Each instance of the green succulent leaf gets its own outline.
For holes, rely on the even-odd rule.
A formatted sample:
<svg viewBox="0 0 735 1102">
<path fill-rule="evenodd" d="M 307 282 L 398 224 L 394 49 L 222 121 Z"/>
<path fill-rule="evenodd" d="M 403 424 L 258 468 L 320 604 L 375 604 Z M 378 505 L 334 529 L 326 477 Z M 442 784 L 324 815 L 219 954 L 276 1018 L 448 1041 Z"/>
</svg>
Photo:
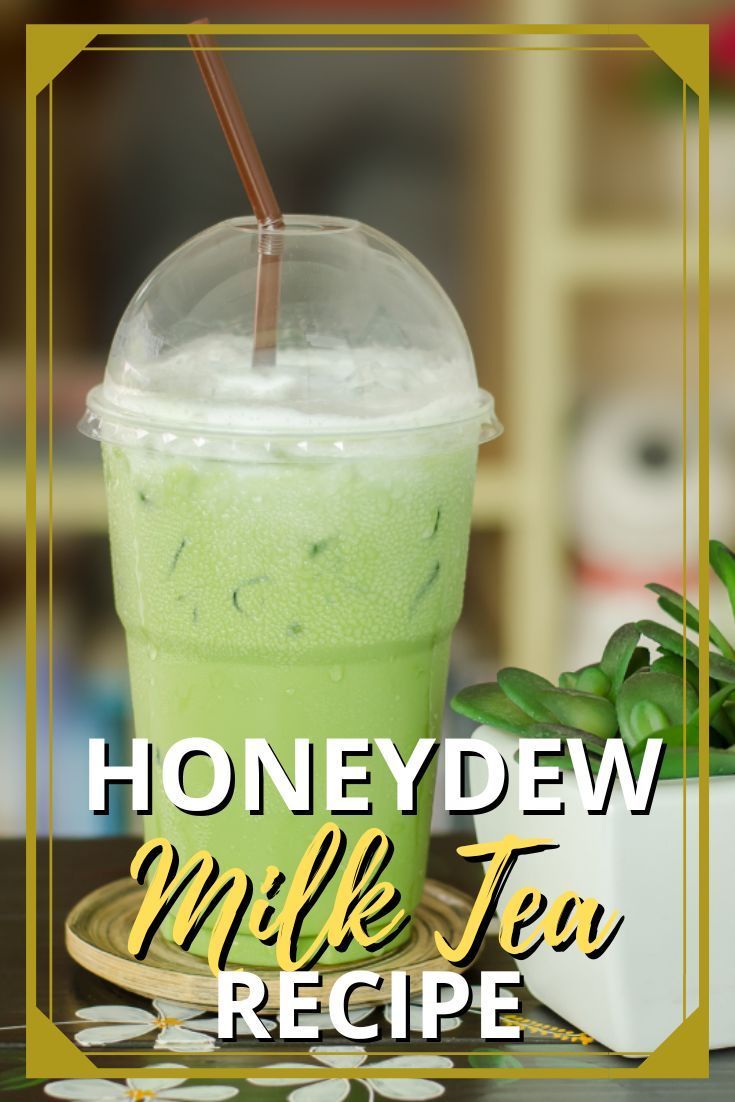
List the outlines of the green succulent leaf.
<svg viewBox="0 0 735 1102">
<path fill-rule="evenodd" d="M 683 596 L 666 586 L 655 583 L 649 583 L 646 587 L 657 595 L 659 607 L 683 626 L 683 622 L 685 605 Z M 709 632 L 711 640 L 725 656 L 735 659 L 735 650 L 720 629 L 710 619 L 709 624 Z M 693 630 L 699 633 L 700 629 L 699 611 L 692 603 L 686 600 L 686 623 Z"/>
<path fill-rule="evenodd" d="M 679 677 L 666 673 L 649 670 L 640 670 L 623 683 L 617 699 L 617 716 L 621 734 L 629 749 L 633 750 L 649 737 L 668 727 L 674 727 L 681 723 L 685 706 L 687 722 L 698 707 L 697 693 Z"/>
<path fill-rule="evenodd" d="M 602 697 L 608 697 L 611 689 L 611 683 L 609 678 L 604 672 L 599 664 L 592 664 L 572 672 L 562 673 L 559 679 L 559 687 L 563 689 L 576 690 L 593 694 Z"/>
<path fill-rule="evenodd" d="M 650 667 L 651 661 L 651 653 L 648 647 L 642 646 L 637 646 L 634 651 L 627 668 L 626 677 L 630 677 L 634 673 L 642 669 Z"/>
<path fill-rule="evenodd" d="M 727 684 L 709 697 L 709 714 L 710 722 L 717 715 L 724 706 L 726 702 L 732 698 L 735 693 L 735 685 Z"/>
<path fill-rule="evenodd" d="M 724 742 L 725 747 L 735 744 L 735 726 L 726 711 L 725 706 L 735 692 L 735 685 L 726 685 L 710 696 L 709 701 L 709 720 L 710 726 L 721 737 L 719 741 Z"/>
<path fill-rule="evenodd" d="M 638 626 L 643 634 L 657 643 L 667 652 L 682 657 L 686 656 L 688 661 L 699 667 L 699 648 L 690 640 L 665 625 L 649 620 L 638 621 Z M 712 678 L 719 681 L 735 683 L 735 661 L 710 651 L 709 660 L 709 671 Z"/>
<path fill-rule="evenodd" d="M 720 749 L 726 749 L 730 748 L 732 744 L 729 735 L 724 736 L 720 733 L 719 729 L 721 725 L 723 716 L 722 712 L 710 726 L 709 733 L 709 743 L 710 747 Z"/>
<path fill-rule="evenodd" d="M 712 568 L 723 583 L 727 590 L 733 614 L 735 617 L 735 555 L 723 544 L 717 540 L 710 540 L 709 547 L 709 557 Z"/>
<path fill-rule="evenodd" d="M 641 632 L 638 625 L 634 623 L 626 623 L 616 630 L 606 644 L 600 663 L 600 667 L 611 683 L 611 696 L 614 700 L 626 676 L 631 661 L 639 643 Z"/>
<path fill-rule="evenodd" d="M 687 746 L 686 752 L 682 746 L 667 745 L 659 776 L 660 780 L 683 778 L 685 766 L 687 779 L 699 777 L 699 750 L 697 746 Z M 709 771 L 711 776 L 735 775 L 735 753 L 731 750 L 724 750 L 709 748 Z M 631 754 L 631 762 L 634 773 L 638 777 L 645 750 L 645 743 Z"/>
<path fill-rule="evenodd" d="M 635 736 L 635 745 L 645 740 L 670 726 L 670 719 L 666 712 L 657 704 L 648 700 L 640 700 L 631 707 L 629 718 L 630 727 Z"/>
<path fill-rule="evenodd" d="M 565 739 L 576 738 L 581 739 L 588 751 L 597 757 L 602 757 L 607 740 L 585 730 L 564 724 L 538 723 L 528 728 L 525 733 L 526 737 L 539 738 L 554 738 Z"/>
<path fill-rule="evenodd" d="M 475 685 L 464 689 L 457 693 L 450 703 L 453 710 L 477 722 L 490 725 L 507 732 L 521 735 L 533 722 L 525 713 L 506 697 L 499 685 L 494 682 Z"/>
<path fill-rule="evenodd" d="M 735 683 L 735 661 L 710 652 L 709 663 L 709 673 L 711 678 L 720 682 Z"/>
<path fill-rule="evenodd" d="M 735 745 L 735 724 L 723 707 L 710 721 L 710 741 L 712 745 L 718 745 L 731 746 Z"/>
<path fill-rule="evenodd" d="M 651 620 L 640 620 L 637 625 L 642 634 L 654 641 L 664 650 L 681 658 L 685 656 L 690 661 L 698 668 L 699 662 L 699 652 L 696 645 L 680 633 L 667 626 Z"/>
<path fill-rule="evenodd" d="M 663 739 L 665 752 L 660 775 L 663 780 L 699 776 L 699 718 L 700 646 L 687 635 L 687 629 L 700 634 L 701 622 L 698 608 L 670 587 L 653 582 L 647 587 L 656 595 L 659 607 L 681 625 L 681 631 L 649 619 L 622 625 L 608 640 L 600 661 L 560 675 L 558 687 L 543 677 L 513 666 L 500 671 L 496 682 L 462 689 L 451 702 L 455 712 L 522 737 L 581 739 L 588 753 L 591 769 L 597 773 L 607 740 L 619 732 L 629 750 L 637 776 L 650 738 Z M 708 654 L 709 680 L 702 695 L 702 711 L 706 705 L 709 730 L 709 769 L 712 776 L 735 775 L 735 647 L 716 624 L 709 623 L 709 636 L 715 649 Z M 735 553 L 714 539 L 710 543 L 710 565 L 726 587 L 735 616 Z M 561 754 L 547 755 L 549 761 L 566 770 L 573 767 L 567 747 Z M 651 654 L 650 643 L 658 647 L 659 655 Z"/>
<path fill-rule="evenodd" d="M 499 671 L 497 678 L 498 683 L 506 696 L 532 719 L 538 722 L 554 722 L 557 717 L 544 704 L 541 698 L 541 694 L 549 691 L 553 692 L 558 691 L 552 683 L 540 676 L 525 670 L 514 667 L 507 667 Z"/>
<path fill-rule="evenodd" d="M 698 668 L 692 663 L 687 661 L 685 666 L 681 656 L 670 654 L 665 654 L 651 662 L 651 670 L 659 672 L 665 672 L 681 678 L 685 669 L 686 673 L 686 681 L 698 692 L 699 680 L 699 675 Z"/>
<path fill-rule="evenodd" d="M 686 733 L 686 745 L 690 748 L 694 748 L 698 747 L 699 741 L 699 736 L 698 723 L 695 715 L 687 724 L 685 728 L 680 722 L 679 724 L 656 731 L 652 737 L 658 738 L 665 742 L 667 746 L 674 747 L 683 747 Z"/>
<path fill-rule="evenodd" d="M 697 721 L 690 721 L 685 728 L 680 724 L 656 731 L 654 737 L 664 742 L 665 749 L 660 776 L 664 779 L 681 776 L 683 768 L 682 759 L 684 744 L 684 736 L 686 730 L 686 745 L 688 753 L 694 757 L 698 753 L 699 737 Z M 644 740 L 629 756 L 634 775 L 638 779 L 648 740 Z"/>
<path fill-rule="evenodd" d="M 608 699 L 589 693 L 572 690 L 550 689 L 539 693 L 541 702 L 556 722 L 594 735 L 603 740 L 614 736 L 617 732 L 618 724 L 615 708 Z"/>
</svg>

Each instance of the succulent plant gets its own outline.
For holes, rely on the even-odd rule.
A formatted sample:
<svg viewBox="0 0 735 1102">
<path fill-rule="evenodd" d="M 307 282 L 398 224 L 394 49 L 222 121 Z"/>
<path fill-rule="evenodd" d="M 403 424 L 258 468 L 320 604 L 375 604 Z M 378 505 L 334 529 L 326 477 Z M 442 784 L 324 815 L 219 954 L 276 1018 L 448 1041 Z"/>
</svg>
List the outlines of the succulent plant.
<svg viewBox="0 0 735 1102">
<path fill-rule="evenodd" d="M 687 632 L 700 633 L 699 609 L 669 587 L 652 582 L 647 587 L 656 594 L 659 606 L 678 623 L 678 630 L 650 619 L 621 625 L 611 636 L 599 661 L 560 676 L 558 685 L 534 673 L 514 667 L 500 669 L 495 682 L 468 687 L 453 697 L 452 708 L 462 715 L 521 737 L 580 738 L 586 747 L 592 769 L 596 770 L 607 739 L 621 736 L 629 750 L 634 771 L 639 769 L 649 737 L 662 738 L 666 747 L 660 775 L 664 778 L 696 777 L 699 771 L 700 647 Z M 709 766 L 711 775 L 735 775 L 735 647 L 715 623 L 709 622 L 709 640 L 715 649 L 709 652 L 708 714 L 709 718 Z M 735 622 L 735 554 L 717 540 L 710 541 L 710 565 L 727 590 Z M 558 762 L 568 768 L 572 763 L 566 754 Z"/>
</svg>

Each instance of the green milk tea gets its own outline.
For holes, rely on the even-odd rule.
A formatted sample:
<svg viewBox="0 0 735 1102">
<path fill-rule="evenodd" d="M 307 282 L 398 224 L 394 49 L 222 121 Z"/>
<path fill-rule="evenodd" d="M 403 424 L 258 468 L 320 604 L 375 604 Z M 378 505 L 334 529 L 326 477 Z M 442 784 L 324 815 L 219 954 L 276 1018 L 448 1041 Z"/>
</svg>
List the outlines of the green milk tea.
<svg viewBox="0 0 735 1102">
<path fill-rule="evenodd" d="M 396 783 L 378 752 L 359 761 L 371 770 L 371 784 L 349 790 L 371 798 L 371 814 L 332 815 L 324 808 L 324 748 L 327 738 L 391 738 L 406 761 L 419 738 L 440 738 L 451 633 L 461 610 L 478 436 L 477 430 L 432 450 L 430 433 L 421 449 L 398 455 L 374 449 L 364 456 L 233 462 L 168 455 L 161 451 L 103 443 L 116 607 L 126 631 L 136 733 L 154 744 L 153 814 L 144 819 L 146 837 L 166 836 L 183 862 L 199 849 L 209 849 L 223 870 L 238 865 L 251 877 L 256 893 L 269 864 L 279 866 L 288 882 L 309 841 L 324 822 L 335 821 L 347 834 L 347 854 L 367 827 L 379 827 L 397 844 L 384 876 L 400 890 L 400 905 L 412 914 L 421 899 L 426 867 L 436 759 L 421 782 L 416 815 L 396 810 Z M 236 786 L 230 803 L 214 815 L 190 815 L 173 806 L 161 788 L 161 760 L 172 743 L 190 737 L 211 737 L 223 746 L 235 764 Z M 244 811 L 243 739 L 266 738 L 292 779 L 294 738 L 308 738 L 314 746 L 314 814 L 292 814 L 266 778 L 263 815 Z M 241 931 L 230 950 L 229 962 L 274 967 L 274 949 Z M 301 929 L 299 956 L 323 927 L 331 909 L 338 877 L 322 895 Z M 210 791 L 212 762 L 194 757 L 185 768 L 185 789 L 192 796 Z M 343 953 L 328 948 L 321 963 L 349 962 L 369 955 L 354 941 Z M 196 938 L 192 950 L 206 956 L 211 917 Z M 390 951 L 410 935 L 410 924 L 389 947 Z"/>
</svg>

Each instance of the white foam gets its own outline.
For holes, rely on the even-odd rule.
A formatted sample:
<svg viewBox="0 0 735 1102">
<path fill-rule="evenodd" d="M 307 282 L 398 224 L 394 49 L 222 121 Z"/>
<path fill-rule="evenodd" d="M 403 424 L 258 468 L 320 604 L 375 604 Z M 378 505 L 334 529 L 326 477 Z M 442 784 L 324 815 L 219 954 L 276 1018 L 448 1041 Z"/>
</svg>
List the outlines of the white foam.
<svg viewBox="0 0 735 1102">
<path fill-rule="evenodd" d="M 97 391 L 108 416 L 118 411 L 128 418 L 140 417 L 143 422 L 180 428 L 240 432 L 317 432 L 402 429 L 447 423 L 478 413 L 484 396 L 478 389 L 471 364 L 457 364 L 428 353 L 407 349 L 375 347 L 351 351 L 343 347 L 328 347 L 314 335 L 307 348 L 278 348 L 275 366 L 254 367 L 250 342 L 226 335 L 196 339 L 174 353 L 148 362 L 111 362 L 103 384 Z"/>
</svg>

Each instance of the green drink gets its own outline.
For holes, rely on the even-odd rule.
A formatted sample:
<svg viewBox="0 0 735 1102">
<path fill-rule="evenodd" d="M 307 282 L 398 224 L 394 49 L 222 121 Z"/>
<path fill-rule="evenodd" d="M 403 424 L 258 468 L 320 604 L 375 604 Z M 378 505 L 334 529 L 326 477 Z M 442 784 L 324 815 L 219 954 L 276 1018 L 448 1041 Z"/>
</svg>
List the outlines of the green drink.
<svg viewBox="0 0 735 1102">
<path fill-rule="evenodd" d="M 461 606 L 476 449 L 418 457 L 399 465 L 385 459 L 355 459 L 336 464 L 313 463 L 234 466 L 214 461 L 194 463 L 104 448 L 117 606 L 127 634 L 137 736 L 153 740 L 157 760 L 178 739 L 211 735 L 240 764 L 245 736 L 265 738 L 292 775 L 294 737 L 310 738 L 314 745 L 315 802 L 324 798 L 324 741 L 330 737 L 392 738 L 406 761 L 420 737 L 439 737 L 451 631 Z M 331 815 L 324 810 L 296 819 L 268 785 L 263 816 L 245 816 L 241 770 L 230 804 L 216 815 L 196 818 L 176 809 L 157 787 L 145 834 L 173 839 L 183 859 L 204 846 L 224 868 L 240 864 L 259 885 L 272 862 L 290 877 L 309 839 L 324 821 L 335 821 L 346 831 L 348 850 L 369 825 L 379 825 L 397 844 L 387 875 L 401 890 L 401 904 L 411 912 L 420 899 L 426 860 L 433 776 L 423 778 L 416 817 L 397 812 L 395 782 L 379 755 L 371 756 L 373 815 Z M 210 791 L 213 767 L 200 758 L 187 765 L 186 787 L 191 796 Z M 250 937 L 239 938 L 230 959 L 267 964 L 273 951 Z M 303 933 L 316 935 L 329 915 L 329 892 L 313 911 Z M 354 944 L 340 959 L 364 953 Z"/>
<path fill-rule="evenodd" d="M 133 417 L 115 418 L 90 399 L 103 444 L 116 605 L 127 639 L 136 733 L 154 746 L 153 814 L 145 819 L 146 837 L 166 836 L 184 861 L 199 849 L 209 849 L 222 868 L 243 867 L 258 890 L 268 865 L 276 865 L 289 880 L 308 843 L 322 824 L 333 820 L 346 832 L 348 853 L 367 827 L 380 827 L 396 845 L 385 875 L 400 890 L 400 905 L 411 914 L 420 900 L 426 868 L 435 764 L 421 780 L 416 815 L 396 810 L 396 783 L 379 753 L 361 761 L 371 772 L 370 814 L 333 815 L 324 807 L 326 739 L 389 738 L 406 761 L 420 738 L 440 738 L 450 637 L 461 608 L 477 447 L 489 407 L 479 404 L 472 372 L 472 407 L 438 421 L 433 407 L 426 420 L 401 410 L 392 423 L 377 414 L 353 424 L 345 413 L 295 406 L 304 423 L 277 431 L 279 410 L 259 413 L 241 432 L 213 421 L 212 402 L 206 402 L 209 425 L 192 427 L 191 397 L 186 420 L 146 421 L 145 436 L 137 440 Z M 161 788 L 161 759 L 176 741 L 199 736 L 218 740 L 235 764 L 236 785 L 230 802 L 213 816 L 192 816 L 173 807 Z M 294 816 L 266 779 L 263 815 L 244 811 L 243 739 L 265 738 L 293 780 L 294 738 L 307 738 L 314 744 L 314 811 Z M 248 934 L 244 921 L 228 957 L 233 962 L 273 967 L 275 951 Z M 300 955 L 326 923 L 334 899 L 334 881 L 308 916 L 297 948 Z M 212 763 L 197 757 L 186 764 L 185 791 L 194 797 L 211 789 Z M 214 346 L 199 339 L 174 361 L 179 385 Z M 331 365 L 321 401 L 334 401 L 344 358 L 321 352 L 321 360 Z M 213 369 L 216 393 L 237 356 L 219 344 Z M 330 949 L 319 959 L 326 964 L 365 958 L 365 949 L 353 942 L 341 953 Z M 418 363 L 410 351 L 381 353 L 382 367 Z M 281 326 L 289 317 L 288 264 L 284 266 Z M 195 940 L 193 950 L 206 955 L 211 919 Z M 159 391 L 144 398 L 156 412 L 163 403 Z M 275 372 L 248 385 L 267 388 L 277 376 Z M 268 433 L 261 431 L 265 415 L 275 419 Z M 374 395 L 376 407 L 395 396 Z M 408 925 L 390 948 L 411 934 Z M 115 431 L 103 431 L 106 417 Z"/>
</svg>

